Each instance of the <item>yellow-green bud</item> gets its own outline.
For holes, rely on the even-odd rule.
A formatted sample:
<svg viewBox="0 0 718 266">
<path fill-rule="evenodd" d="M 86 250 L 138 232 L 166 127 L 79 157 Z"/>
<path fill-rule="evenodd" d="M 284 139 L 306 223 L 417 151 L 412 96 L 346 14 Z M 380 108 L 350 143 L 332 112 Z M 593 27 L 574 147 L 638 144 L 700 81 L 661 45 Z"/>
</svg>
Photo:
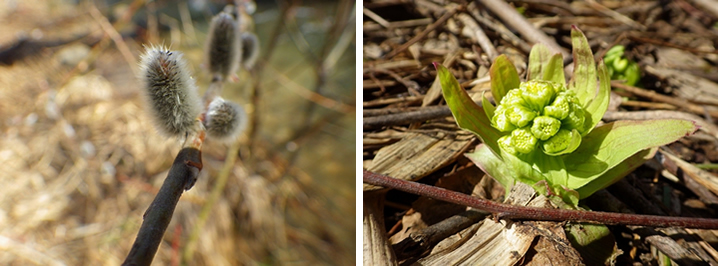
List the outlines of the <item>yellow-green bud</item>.
<svg viewBox="0 0 718 266">
<path fill-rule="evenodd" d="M 515 154 L 514 155 L 517 153 L 516 149 L 512 146 L 511 141 L 511 137 L 510 135 L 506 135 L 501 137 L 498 139 L 498 144 L 501 149 L 511 154 Z"/>
<path fill-rule="evenodd" d="M 586 118 L 584 109 L 580 105 L 576 103 L 571 103 L 571 111 L 566 118 L 562 120 L 562 122 L 566 128 L 571 129 L 576 129 L 582 132 L 584 123 Z"/>
<path fill-rule="evenodd" d="M 571 131 L 566 129 L 560 129 L 556 134 L 547 140 L 543 142 L 542 147 L 543 151 L 547 153 L 556 153 L 560 152 L 564 150 L 568 147 L 572 140 L 571 135 Z"/>
<path fill-rule="evenodd" d="M 626 69 L 629 63 L 629 60 L 624 58 L 619 58 L 621 59 L 614 60 L 612 63 L 612 65 L 615 71 L 622 72 L 624 72 Z"/>
<path fill-rule="evenodd" d="M 534 119 L 531 127 L 531 131 L 534 136 L 540 140 L 546 140 L 550 138 L 556 134 L 559 130 L 561 126 L 561 122 L 553 117 L 545 116 L 539 116 Z"/>
<path fill-rule="evenodd" d="M 506 111 L 506 115 L 510 122 L 517 127 L 522 127 L 526 126 L 536 117 L 536 113 L 530 109 L 521 105 L 513 105 L 508 107 Z"/>
<path fill-rule="evenodd" d="M 508 91 L 506 95 L 503 96 L 500 103 L 501 106 L 506 106 L 521 105 L 525 107 L 526 103 L 522 96 L 522 92 L 520 89 L 516 88 Z"/>
<path fill-rule="evenodd" d="M 561 120 L 567 117 L 569 112 L 571 111 L 571 100 L 573 100 L 570 95 L 574 93 L 570 91 L 559 93 L 559 94 L 556 98 L 551 104 L 543 108 L 543 114 L 557 119 Z"/>
<path fill-rule="evenodd" d="M 511 145 L 517 152 L 522 153 L 529 153 L 534 151 L 538 141 L 536 137 L 526 128 L 520 128 L 512 131 L 511 138 Z"/>
<path fill-rule="evenodd" d="M 503 132 L 508 132 L 515 129 L 516 128 L 509 120 L 506 114 L 506 107 L 502 105 L 499 105 L 496 109 L 494 115 L 492 119 L 492 125 L 500 131 Z"/>
<path fill-rule="evenodd" d="M 552 82 L 540 80 L 532 80 L 525 82 L 521 83 L 520 88 L 522 97 L 525 101 L 527 106 L 534 110 L 541 111 L 545 106 L 553 101 L 555 94 L 554 83 Z"/>
</svg>

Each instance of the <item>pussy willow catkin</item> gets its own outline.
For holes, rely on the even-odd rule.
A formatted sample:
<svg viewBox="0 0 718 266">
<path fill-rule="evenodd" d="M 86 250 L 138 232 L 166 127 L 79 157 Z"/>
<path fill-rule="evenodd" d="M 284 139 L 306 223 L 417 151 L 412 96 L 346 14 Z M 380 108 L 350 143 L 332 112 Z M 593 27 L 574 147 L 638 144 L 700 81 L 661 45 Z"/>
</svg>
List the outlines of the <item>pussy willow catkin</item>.
<svg viewBox="0 0 718 266">
<path fill-rule="evenodd" d="M 259 41 L 258 37 L 254 34 L 250 32 L 245 32 L 241 34 L 242 50 L 242 64 L 244 68 L 248 70 L 252 69 L 258 58 L 259 54 Z"/>
<path fill-rule="evenodd" d="M 246 126 L 247 116 L 243 108 L 234 102 L 226 101 L 222 97 L 217 97 L 209 105 L 204 125 L 209 136 L 219 141 L 228 142 L 234 141 L 244 129 Z"/>
<path fill-rule="evenodd" d="M 162 133 L 169 136 L 182 136 L 186 133 L 197 129 L 197 118 L 201 111 L 201 105 L 195 83 L 180 52 L 172 51 L 162 46 L 149 46 L 141 57 L 140 66 L 141 70 L 139 79 L 142 83 L 146 105 L 152 116 L 157 129 Z"/>
<path fill-rule="evenodd" d="M 240 38 L 240 29 L 238 23 L 238 14 L 234 6 L 228 4 L 225 9 L 214 17 L 211 22 L 205 49 L 208 67 L 214 81 L 215 80 L 226 80 L 226 78 L 236 73 L 241 62 L 242 50 L 242 42 Z"/>
</svg>

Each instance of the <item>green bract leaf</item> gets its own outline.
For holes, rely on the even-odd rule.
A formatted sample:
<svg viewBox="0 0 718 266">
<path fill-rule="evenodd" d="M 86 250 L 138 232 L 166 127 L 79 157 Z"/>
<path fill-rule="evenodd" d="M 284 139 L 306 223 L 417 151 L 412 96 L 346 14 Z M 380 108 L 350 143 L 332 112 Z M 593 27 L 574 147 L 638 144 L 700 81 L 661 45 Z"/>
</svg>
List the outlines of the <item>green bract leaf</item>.
<svg viewBox="0 0 718 266">
<path fill-rule="evenodd" d="M 554 54 L 548 62 L 543 75 L 543 79 L 545 80 L 554 82 L 563 86 L 565 86 L 566 82 L 563 67 L 563 58 L 561 54 Z"/>
<path fill-rule="evenodd" d="M 566 186 L 568 182 L 568 174 L 566 170 L 566 166 L 562 158 L 557 156 L 552 156 L 539 152 L 535 152 L 524 157 L 516 156 L 525 160 L 523 161 L 531 161 L 533 169 L 537 170 L 545 176 L 545 179 L 551 187 L 554 193 L 562 194 L 561 186 Z M 521 174 L 527 174 L 526 172 Z"/>
<path fill-rule="evenodd" d="M 497 142 L 502 134 L 496 129 L 491 126 L 491 122 L 482 108 L 478 106 L 460 86 L 456 79 L 447 68 L 437 63 L 434 63 L 442 88 L 442 92 L 447 103 L 450 108 L 457 123 L 460 127 L 475 134 L 494 151 L 498 153 L 499 148 Z"/>
<path fill-rule="evenodd" d="M 504 95 L 510 90 L 519 87 L 520 83 L 517 71 L 513 63 L 511 63 L 506 55 L 501 55 L 496 58 L 489 71 L 491 80 L 491 90 L 496 103 L 500 103 Z"/>
<path fill-rule="evenodd" d="M 544 188 L 548 188 L 547 177 L 543 175 L 540 171 L 525 163 L 515 156 L 504 152 L 502 152 L 501 158 L 497 157 L 485 144 L 479 144 L 473 153 L 466 153 L 465 156 L 471 160 L 475 164 L 485 173 L 499 182 L 505 189 L 507 195 L 517 180 L 530 185 L 538 191 Z"/>
<path fill-rule="evenodd" d="M 592 51 L 584 34 L 576 27 L 572 25 L 571 36 L 573 48 L 574 68 L 572 79 L 569 83 L 569 89 L 574 90 L 582 106 L 586 107 L 596 94 L 596 67 Z"/>
<path fill-rule="evenodd" d="M 618 165 L 624 160 L 642 150 L 667 144 L 677 140 L 695 131 L 697 128 L 693 122 L 684 120 L 669 119 L 665 120 L 656 120 L 638 121 L 624 120 L 611 123 L 598 127 L 584 137 L 581 144 L 573 153 L 563 156 L 570 178 L 567 188 L 578 189 L 597 179 Z M 603 184 L 597 184 L 600 188 Z"/>
<path fill-rule="evenodd" d="M 494 115 L 496 107 L 490 103 L 488 99 L 485 97 L 484 96 L 483 92 L 482 94 L 482 106 L 484 111 L 488 118 L 490 118 L 490 119 L 494 117 Z"/>
<path fill-rule="evenodd" d="M 586 105 L 584 110 L 588 113 L 583 129 L 584 134 L 591 131 L 598 123 L 601 120 L 607 109 L 610 98 L 610 77 L 603 61 L 599 61 L 598 71 L 599 83 L 599 90 L 594 99 L 591 100 L 587 107 Z"/>
<path fill-rule="evenodd" d="M 583 259 L 588 262 L 592 262 L 597 265 L 613 265 L 616 263 L 611 263 L 616 256 L 618 256 L 615 240 L 612 233 L 607 226 L 603 225 L 582 223 L 578 224 L 574 223 L 568 223 L 565 227 L 567 237 L 575 249 L 580 252 Z"/>
<path fill-rule="evenodd" d="M 516 181 L 514 172 L 502 159 L 498 157 L 484 144 L 479 144 L 473 153 L 467 153 L 464 155 L 477 165 L 482 171 L 496 180 L 505 188 L 507 193 Z"/>
<path fill-rule="evenodd" d="M 580 198 L 582 199 L 591 195 L 599 190 L 607 187 L 621 179 L 641 165 L 645 162 L 653 157 L 658 148 L 656 147 L 643 150 L 633 155 L 603 174 L 599 177 L 581 187 L 576 189 L 581 196 Z"/>
<path fill-rule="evenodd" d="M 536 43 L 532 48 L 529 55 L 529 59 L 527 75 L 527 80 L 539 79 L 544 77 L 544 72 L 548 71 L 545 69 L 552 55 L 547 46 L 541 43 Z"/>
</svg>

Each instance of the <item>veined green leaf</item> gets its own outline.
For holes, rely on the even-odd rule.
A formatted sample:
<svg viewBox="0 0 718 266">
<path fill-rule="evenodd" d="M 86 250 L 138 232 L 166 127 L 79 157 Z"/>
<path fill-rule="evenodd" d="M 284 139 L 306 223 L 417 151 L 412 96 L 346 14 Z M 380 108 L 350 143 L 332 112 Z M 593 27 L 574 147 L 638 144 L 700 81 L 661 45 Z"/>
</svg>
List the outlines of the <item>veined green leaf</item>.
<svg viewBox="0 0 718 266">
<path fill-rule="evenodd" d="M 490 120 L 493 118 L 496 107 L 490 103 L 488 99 L 485 97 L 484 96 L 483 92 L 482 94 L 482 106 L 485 113 L 489 119 Z"/>
<path fill-rule="evenodd" d="M 551 187 L 555 190 L 561 186 L 568 186 L 568 176 L 565 165 L 563 159 L 559 156 L 553 156 L 547 155 L 542 152 L 536 152 L 531 155 L 531 162 L 533 162 L 533 167 L 543 174 Z"/>
<path fill-rule="evenodd" d="M 609 186 L 627 175 L 645 162 L 653 157 L 658 148 L 659 147 L 652 147 L 654 148 L 645 149 L 633 155 L 595 179 L 581 187 L 576 189 L 582 199 L 587 197 L 599 190 Z"/>
<path fill-rule="evenodd" d="M 600 121 L 607 110 L 610 98 L 610 76 L 606 67 L 603 61 L 599 61 L 598 70 L 599 86 L 599 90 L 595 97 L 588 104 L 585 108 L 585 110 L 588 114 L 584 123 L 583 132 L 590 132 L 598 123 Z"/>
<path fill-rule="evenodd" d="M 516 68 L 506 55 L 501 55 L 496 58 L 489 71 L 491 80 L 491 90 L 496 103 L 499 104 L 504 95 L 510 90 L 515 88 L 519 88 L 520 82 Z"/>
<path fill-rule="evenodd" d="M 578 223 L 569 223 L 564 226 L 566 235 L 572 245 L 581 255 L 584 260 L 599 265 L 612 265 L 612 262 L 618 254 L 615 239 L 607 226 L 598 224 Z"/>
<path fill-rule="evenodd" d="M 667 144 L 675 141 L 695 131 L 697 127 L 692 121 L 672 119 L 665 119 L 661 120 L 652 120 L 638 121 L 626 120 L 609 123 L 596 128 L 582 139 L 582 144 L 574 152 L 563 156 L 564 161 L 570 178 L 567 187 L 574 189 L 580 188 L 599 178 L 605 173 L 614 168 L 624 160 L 642 150 Z M 604 180 L 612 180 L 610 177 Z"/>
<path fill-rule="evenodd" d="M 520 159 L 511 154 L 501 151 L 501 159 L 495 154 L 484 144 L 480 144 L 473 153 L 467 153 L 464 155 L 477 165 L 480 169 L 503 185 L 507 192 L 509 191 L 516 181 L 522 182 L 533 186 L 540 181 L 545 181 L 546 177 L 539 171 Z"/>
<path fill-rule="evenodd" d="M 527 74 L 527 81 L 530 80 L 543 78 L 546 71 L 545 67 L 546 67 L 552 55 L 547 46 L 541 43 L 536 43 L 532 48 L 529 55 L 529 62 Z"/>
<path fill-rule="evenodd" d="M 552 56 L 545 67 L 543 75 L 543 79 L 554 82 L 562 86 L 566 86 L 566 82 L 563 67 L 563 59 L 562 55 L 557 53 Z"/>
<path fill-rule="evenodd" d="M 574 68 L 572 79 L 569 83 L 569 89 L 574 90 L 582 106 L 586 107 L 596 94 L 596 67 L 592 52 L 587 40 L 582 31 L 575 26 L 572 26 L 571 36 L 573 48 Z"/>
<path fill-rule="evenodd" d="M 499 150 L 497 142 L 502 134 L 496 129 L 491 126 L 491 122 L 482 108 L 477 105 L 470 97 L 464 89 L 462 89 L 456 79 L 447 68 L 437 63 L 434 63 L 442 88 L 442 92 L 447 103 L 450 108 L 457 123 L 460 127 L 475 134 L 495 152 L 498 154 Z"/>
<path fill-rule="evenodd" d="M 479 144 L 473 153 L 469 153 L 463 154 L 475 164 L 485 173 L 493 178 L 505 188 L 507 193 L 516 182 L 515 175 L 512 169 L 508 167 L 508 165 L 498 157 L 484 144 Z"/>
</svg>

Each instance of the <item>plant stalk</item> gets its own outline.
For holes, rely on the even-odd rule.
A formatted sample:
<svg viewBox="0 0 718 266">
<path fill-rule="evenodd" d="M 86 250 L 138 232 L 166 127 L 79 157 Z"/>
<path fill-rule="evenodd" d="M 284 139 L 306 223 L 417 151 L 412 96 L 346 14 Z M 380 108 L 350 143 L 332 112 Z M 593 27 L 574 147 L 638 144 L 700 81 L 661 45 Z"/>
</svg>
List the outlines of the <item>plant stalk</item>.
<svg viewBox="0 0 718 266">
<path fill-rule="evenodd" d="M 635 225 L 653 227 L 678 227 L 702 229 L 718 229 L 718 219 L 679 217 L 657 216 L 588 211 L 542 208 L 519 206 L 499 203 L 436 187 L 409 181 L 394 178 L 364 170 L 363 175 L 363 183 L 395 189 L 452 203 L 475 208 L 493 214 L 495 220 L 503 218 L 523 220 L 565 221 L 615 225 Z"/>
<path fill-rule="evenodd" d="M 131 265 L 135 266 L 150 265 L 157 251 L 161 241 L 171 219 L 178 201 L 184 190 L 189 189 L 195 182 L 202 167 L 201 157 L 201 153 L 199 149 L 191 147 L 187 147 L 182 149 L 176 157 L 166 179 L 155 198 L 143 216 L 143 222 L 139 231 L 136 239 L 130 251 L 122 265 Z"/>
</svg>

